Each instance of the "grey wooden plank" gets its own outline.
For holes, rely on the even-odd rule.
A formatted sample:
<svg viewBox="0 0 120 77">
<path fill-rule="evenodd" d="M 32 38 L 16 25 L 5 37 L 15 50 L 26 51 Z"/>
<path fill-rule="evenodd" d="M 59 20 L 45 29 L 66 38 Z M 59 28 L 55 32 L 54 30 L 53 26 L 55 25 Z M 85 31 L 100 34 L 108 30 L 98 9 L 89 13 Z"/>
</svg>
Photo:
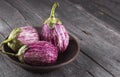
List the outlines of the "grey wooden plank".
<svg viewBox="0 0 120 77">
<path fill-rule="evenodd" d="M 79 32 L 86 38 L 87 37 L 86 34 L 81 31 L 81 29 L 79 30 L 79 29 L 77 29 L 76 25 L 75 27 L 72 27 L 73 25 L 71 25 L 71 23 L 70 23 L 72 21 L 75 21 L 71 19 L 70 22 L 66 21 L 65 20 L 68 20 L 69 19 L 69 16 L 66 17 L 65 19 L 62 17 L 63 16 L 69 13 L 69 11 L 71 11 L 73 13 L 72 10 L 70 10 L 69 9 L 65 11 L 65 12 L 68 12 L 66 14 L 64 14 L 64 12 L 60 12 L 60 13 L 58 13 L 60 17 L 60 14 L 63 15 L 61 16 L 61 19 L 64 20 L 66 25 L 69 25 L 69 26 L 66 26 L 68 30 L 69 29 L 71 31 L 71 30 L 75 30 L 75 31 L 72 31 L 72 32 L 75 32 L 76 33 L 76 31 Z M 22 4 L 21 2 L 23 1 L 21 1 L 20 2 L 18 1 L 18 2 L 15 1 L 15 3 L 14 3 L 14 1 L 9 1 L 14 7 L 17 7 L 17 9 L 19 10 L 19 9 L 22 10 L 24 8 L 20 6 Z M 95 74 L 96 76 L 105 76 L 105 75 L 107 76 L 107 74 L 109 75 L 109 73 L 107 72 L 104 69 L 98 66 L 99 68 L 101 68 L 100 70 L 102 69 L 104 72 L 101 72 L 103 75 L 99 75 L 99 72 L 97 72 L 97 70 L 95 70 L 96 71 L 96 74 Z M 83 19 L 88 19 L 88 17 L 85 16 L 86 15 L 80 14 L 83 15 L 83 16 L 81 20 L 83 20 L 82 26 L 83 24 L 86 25 L 84 24 L 85 23 Z M 38 4 L 34 4 L 34 6 L 33 5 L 31 5 L 33 8 L 35 5 L 36 7 L 40 7 L 40 4 L 38 5 Z M 29 3 L 29 7 L 30 7 L 30 1 L 27 2 L 25 3 L 25 1 L 23 2 L 23 4 L 26 4 Z M 36 9 L 34 8 L 34 11 L 36 11 L 38 15 L 39 14 L 41 16 L 41 13 L 39 14 L 39 12 L 37 11 L 37 8 Z M 72 8 L 72 7 L 69 7 L 69 6 L 72 6 L 70 5 L 68 6 L 69 5 L 65 6 L 65 3 L 63 3 L 64 7 L 69 7 L 69 8 Z M 43 6 L 47 6 L 50 7 L 50 4 L 48 3 L 46 5 Z M 72 14 L 71 14 L 71 17 L 77 16 L 76 15 L 79 15 L 79 14 L 76 14 L 76 15 L 72 16 Z M 77 36 L 81 37 L 79 36 L 80 34 L 76 34 Z M 95 24 L 96 22 L 94 22 L 92 21 L 93 23 L 92 24 Z M 18 5 L 16 6 L 16 4 L 15 3 L 18 3 Z M 25 7 L 27 7 L 28 8 L 28 6 L 25 6 L 24 9 L 25 9 Z M 64 10 L 64 8 L 60 8 Z M 24 13 L 21 12 L 23 15 Z M 27 10 L 24 10 L 24 11 L 27 11 Z M 45 13 L 48 14 L 48 12 Z M 77 17 L 76 17 L 76 20 L 77 20 Z M 31 4 L 34 3 L 32 2 Z M 20 8 L 18 6 L 20 6 Z M 75 9 L 74 7 L 73 9 Z M 89 21 L 89 23 L 91 22 Z M 76 23 L 78 23 L 77 21 Z M 81 45 L 83 45 L 83 43 Z M 110 76 L 112 76 L 111 74 Z M 61 11 L 61 10 L 58 10 Z M 73 28 L 73 29 L 70 29 Z M 79 10 L 77 9 L 77 10 Z M 45 12 L 43 11 L 43 12 Z M 33 15 L 31 14 L 31 15 Z M 37 3 L 37 2 L 36 2 Z M 20 4 L 21 3 L 21 4 Z M 66 8 L 65 8 L 66 9 Z M 27 17 L 26 17 L 27 18 Z M 88 21 L 87 21 L 88 22 Z M 70 23 L 70 24 L 69 24 Z M 83 37 L 82 38 L 83 38 Z M 83 39 L 84 40 L 84 39 Z M 87 43 L 88 44 L 88 43 Z M 88 50 L 87 50 L 88 51 Z M 98 74 L 97 74 L 98 73 Z"/>
<path fill-rule="evenodd" d="M 0 35 L 0 42 L 1 42 L 6 38 L 4 36 Z"/>
<path fill-rule="evenodd" d="M 80 67 L 81 66 L 84 68 L 82 69 L 86 68 L 87 65 L 86 73 L 85 74 L 87 73 L 92 76 L 95 77 L 114 77 L 114 76 L 109 74 L 105 69 L 101 68 L 101 66 L 99 66 L 96 62 L 95 64 L 93 60 L 90 60 L 92 59 L 88 57 L 84 54 L 82 53 L 78 56 L 77 61 L 73 62 L 77 65 L 76 66 Z M 85 75 L 84 75 L 84 77 L 88 77 Z"/>
<path fill-rule="evenodd" d="M 76 0 L 72 1 L 74 0 L 68 0 L 83 7 L 89 12 L 95 16 L 108 23 L 110 25 L 106 27 L 108 27 L 113 29 L 120 33 L 120 26 L 119 28 L 120 20 L 119 21 L 120 16 L 118 15 L 120 11 L 120 10 L 117 9 L 120 9 L 119 6 L 119 2 L 120 4 L 119 0 L 104 0 L 106 1 L 102 0 L 96 0 L 98 1 L 94 0 L 80 0 L 74 1 Z"/>
<path fill-rule="evenodd" d="M 94 7 L 92 7 L 91 5 L 94 4 L 97 8 L 108 14 L 112 17 L 116 19 L 119 21 L 120 20 L 119 16 L 120 17 L 119 11 L 120 12 L 120 7 L 119 6 L 120 6 L 120 1 L 119 0 L 106 0 L 104 1 L 104 0 L 98 0 L 96 1 L 96 0 L 79 0 L 79 1 L 68 0 L 72 2 L 77 4 L 80 4 L 83 5 L 85 7 L 86 4 L 88 4 L 88 6 L 86 6 L 87 7 L 89 6 L 89 8 L 91 8 L 92 9 L 93 8 L 93 11 L 94 11 Z M 90 5 L 90 4 L 92 4 Z M 91 7 L 90 6 L 91 6 Z"/>
<path fill-rule="evenodd" d="M 70 18 L 71 17 L 67 17 L 69 18 L 64 20 L 66 20 L 71 21 L 73 26 L 75 26 L 73 30 L 70 30 L 76 34 L 76 36 L 80 37 L 84 40 L 81 40 L 81 49 L 87 54 L 99 63 L 107 70 L 111 72 L 111 73 L 117 77 L 119 77 L 119 72 L 120 70 L 119 63 L 115 62 L 115 60 L 113 60 L 113 56 L 117 56 L 115 55 L 119 54 L 119 49 L 120 51 L 119 47 L 111 43 L 112 41 L 114 43 L 116 40 L 112 38 L 115 34 L 115 38 L 118 38 L 119 39 L 119 33 L 118 33 L 113 30 L 106 27 L 107 24 L 108 26 L 108 24 L 101 21 L 89 14 L 82 10 L 84 9 L 79 6 L 74 6 L 80 10 L 78 11 L 77 10 L 77 9 L 71 7 L 71 8 L 73 12 L 70 15 L 70 11 L 68 9 L 67 12 L 66 16 L 69 16 L 73 13 L 74 11 L 74 18 L 75 18 L 77 19 L 73 19 L 73 23 Z M 84 30 L 92 34 L 93 35 L 83 35 L 82 31 L 79 30 Z M 65 7 L 67 6 L 64 6 L 64 9 L 66 9 Z M 85 22 L 83 23 L 81 25 L 81 22 Z M 84 16 L 84 18 L 82 17 L 80 16 Z M 117 41 L 119 44 L 119 40 Z M 101 34 L 102 36 L 98 35 Z M 79 26 L 79 29 L 76 29 L 78 28 Z M 99 28 L 101 30 L 98 30 Z M 77 13 L 79 12 L 79 14 Z M 75 28 L 76 26 L 77 28 Z M 96 28 L 97 30 L 95 30 Z M 105 39 L 106 37 L 106 41 Z M 111 42 L 110 41 L 111 39 Z"/>
<path fill-rule="evenodd" d="M 4 0 L 0 0 L 0 17 L 3 21 L 4 20 L 5 23 L 10 27 L 11 27 L 11 29 L 15 28 L 16 27 L 23 26 L 27 25 L 27 23 L 24 18 L 15 8 L 11 7 L 11 5 L 10 5 L 6 2 Z"/>
<path fill-rule="evenodd" d="M 102 10 L 111 16 L 120 21 L 120 13 L 119 15 L 120 9 L 120 1 L 118 0 L 112 1 L 114 0 L 104 0 L 106 1 L 102 0 L 99 0 L 95 1 L 93 0 L 92 1 L 96 3 L 94 4 L 98 4 L 98 7 L 102 9 L 100 10 Z M 104 1 L 104 2 L 103 3 L 103 1 Z"/>
<path fill-rule="evenodd" d="M 36 26 L 40 26 L 41 24 L 42 21 L 43 23 L 42 18 L 42 17 L 38 15 L 36 15 L 38 14 L 33 11 L 30 11 L 34 8 L 29 8 L 28 9 L 27 4 L 22 3 L 22 2 L 18 0 L 13 2 L 16 4 L 11 4 L 12 7 L 16 9 L 20 9 L 16 11 L 20 11 L 19 12 L 24 18 L 29 25 Z M 17 5 L 15 8 L 14 5 Z M 30 7 L 30 6 L 29 5 L 29 7 Z M 27 8 L 24 8 L 25 7 Z"/>
<path fill-rule="evenodd" d="M 7 37 L 9 34 L 11 30 L 11 29 L 0 17 L 0 35 L 4 37 Z"/>
</svg>

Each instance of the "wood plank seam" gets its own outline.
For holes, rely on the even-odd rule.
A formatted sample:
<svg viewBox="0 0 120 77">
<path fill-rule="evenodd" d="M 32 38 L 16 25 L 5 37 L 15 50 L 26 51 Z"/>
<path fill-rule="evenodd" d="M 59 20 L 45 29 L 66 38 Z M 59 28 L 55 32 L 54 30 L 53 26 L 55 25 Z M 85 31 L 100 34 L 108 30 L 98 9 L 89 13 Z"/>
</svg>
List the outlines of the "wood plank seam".
<svg viewBox="0 0 120 77">
<path fill-rule="evenodd" d="M 102 65 L 95 60 L 83 51 L 81 50 L 82 53 L 88 57 L 98 65 L 111 75 L 114 77 L 116 76 L 113 74 Z"/>
<path fill-rule="evenodd" d="M 40 17 L 38 18 L 42 20 L 42 17 L 41 17 L 36 13 L 27 7 L 27 5 L 25 5 L 21 2 L 23 1 L 16 0 L 19 2 L 25 7 L 27 8 L 25 9 L 27 9 L 32 13 L 38 17 Z M 7 0 L 5 0 L 5 1 L 17 10 L 22 14 L 19 9 L 18 9 L 11 3 Z"/>
<path fill-rule="evenodd" d="M 95 4 L 97 5 L 93 7 L 96 7 L 102 12 L 113 19 L 120 23 L 120 20 L 117 19 L 109 14 L 105 12 L 104 11 L 104 10 L 97 6 L 99 6 L 104 7 L 108 9 L 109 11 L 113 13 L 109 8 L 103 5 L 97 3 L 92 0 L 91 1 Z"/>
<path fill-rule="evenodd" d="M 78 10 L 81 10 L 82 9 L 82 10 L 86 10 L 84 8 L 79 7 L 79 5 L 76 5 L 75 3 L 70 2 L 69 0 L 65 0 L 71 4 L 73 4 L 75 8 L 76 7 Z M 105 24 L 101 26 L 107 27 L 108 28 L 108 26 L 105 26 L 108 25 L 107 23 L 104 22 L 103 21 L 99 20 L 100 22 L 102 22 L 102 24 Z M 89 16 L 91 16 L 92 18 L 94 18 L 95 21 L 97 19 L 98 20 L 98 18 L 94 17 L 90 13 L 87 13 Z M 83 14 L 84 15 L 84 14 Z M 92 21 L 93 21 L 93 20 Z M 119 23 L 120 23 L 120 22 Z M 101 23 L 100 23 L 101 24 Z M 110 24 L 109 25 L 110 25 Z"/>
<path fill-rule="evenodd" d="M 40 19 L 38 20 L 43 20 L 41 16 L 40 16 L 36 13 L 31 10 L 31 9 L 26 6 L 28 5 L 25 5 L 18 0 L 17 1 L 19 2 L 23 5 L 25 9 L 27 9 L 30 13 L 28 14 L 34 14 L 31 16 L 34 16 L 38 18 Z M 29 23 L 27 19 L 23 14 L 21 9 L 18 8 L 20 7 L 16 7 L 11 3 L 7 0 L 5 0 L 6 2 L 18 11 L 23 17 L 26 21 L 26 23 L 27 21 L 29 25 L 31 22 Z"/>
<path fill-rule="evenodd" d="M 109 15 L 109 14 L 107 14 L 107 13 L 100 9 L 95 6 L 96 4 L 94 4 L 88 0 L 86 0 L 89 1 L 88 6 L 84 6 L 84 4 L 83 5 L 81 4 L 82 7 L 84 8 L 92 14 L 99 18 L 103 21 L 105 22 L 105 21 L 108 22 L 109 25 L 111 26 L 105 26 L 109 28 L 112 28 L 116 30 L 119 33 L 120 33 L 118 29 L 119 29 L 120 27 L 119 27 L 119 24 L 120 24 L 119 20 L 116 19 L 115 17 Z M 97 15 L 94 13 L 99 12 L 99 11 L 105 14 L 104 15 Z M 78 4 L 73 2 L 74 5 L 78 5 L 76 7 L 79 6 L 80 4 Z M 90 7 L 93 7 L 93 9 L 95 9 L 96 11 L 92 10 Z M 116 26 L 115 28 L 112 25 Z M 89 7 L 89 6 L 91 6 Z M 108 19 L 110 19 L 108 20 Z M 70 1 L 71 2 L 71 1 Z M 78 8 L 79 8 L 79 7 Z M 106 19 L 106 20 L 105 20 Z"/>
<path fill-rule="evenodd" d="M 91 57 L 87 54 L 85 53 L 86 52 L 81 49 L 80 52 L 82 53 L 91 60 L 96 64 L 98 65 L 108 73 L 113 77 L 115 77 L 114 74 L 113 74 L 109 71 L 103 66 Z M 73 34 L 76 36 L 77 36 L 74 32 Z M 80 39 L 78 39 L 79 41 L 77 42 L 80 42 Z"/>
<path fill-rule="evenodd" d="M 95 77 L 89 70 L 85 71 L 93 77 Z"/>
<path fill-rule="evenodd" d="M 3 22 L 7 24 L 7 25 L 10 29 L 11 31 L 12 29 L 12 27 L 6 22 L 8 21 L 5 21 L 1 16 L 0 18 Z"/>
<path fill-rule="evenodd" d="M 0 35 L 4 38 L 6 38 L 4 34 L 0 32 Z"/>
</svg>

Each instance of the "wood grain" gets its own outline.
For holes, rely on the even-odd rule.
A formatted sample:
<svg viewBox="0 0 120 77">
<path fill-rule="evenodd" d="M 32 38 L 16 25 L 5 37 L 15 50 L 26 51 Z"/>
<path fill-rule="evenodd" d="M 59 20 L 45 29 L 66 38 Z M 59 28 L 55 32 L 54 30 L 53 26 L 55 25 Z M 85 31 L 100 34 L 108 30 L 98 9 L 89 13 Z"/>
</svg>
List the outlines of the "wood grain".
<svg viewBox="0 0 120 77">
<path fill-rule="evenodd" d="M 107 27 L 114 29 L 112 30 L 116 30 L 119 34 L 120 30 L 119 32 L 120 26 L 119 28 L 120 20 L 120 13 L 119 15 L 120 9 L 120 4 L 119 6 L 120 2 L 119 0 L 104 0 L 106 1 L 102 0 L 84 0 L 74 1 L 76 0 L 72 1 L 74 0 L 68 0 L 71 1 L 73 3 L 74 3 L 81 6 L 85 8 L 86 12 L 87 11 L 98 18 L 108 23 L 110 25 Z"/>
</svg>

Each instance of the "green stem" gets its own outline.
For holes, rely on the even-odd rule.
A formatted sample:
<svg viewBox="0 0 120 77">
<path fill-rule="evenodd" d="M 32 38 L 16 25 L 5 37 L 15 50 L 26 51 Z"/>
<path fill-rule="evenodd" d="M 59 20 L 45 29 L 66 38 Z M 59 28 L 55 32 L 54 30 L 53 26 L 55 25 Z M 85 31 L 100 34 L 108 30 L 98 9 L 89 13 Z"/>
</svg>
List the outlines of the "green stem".
<svg viewBox="0 0 120 77">
<path fill-rule="evenodd" d="M 55 16 L 55 10 L 59 5 L 59 3 L 57 2 L 55 2 L 52 7 L 51 11 L 50 18 L 54 18 Z"/>
<path fill-rule="evenodd" d="M 2 50 L 2 45 L 11 41 L 13 39 L 6 39 L 8 40 L 4 40 L 0 45 L 0 50 Z"/>
<path fill-rule="evenodd" d="M 12 56 L 15 56 L 19 58 L 19 56 L 21 60 L 21 58 L 25 52 L 28 48 L 26 45 L 22 46 L 19 50 L 17 54 L 12 53 L 5 51 L 4 46 L 2 44 L 1 49 L 2 53 L 5 54 Z"/>
<path fill-rule="evenodd" d="M 58 18 L 55 18 L 55 12 L 56 8 L 60 5 L 59 4 L 58 2 L 55 2 L 52 7 L 50 17 L 46 20 L 45 20 L 44 24 L 47 24 L 50 28 L 54 28 L 57 23 L 60 23 L 61 25 L 61 20 L 60 22 Z"/>
<path fill-rule="evenodd" d="M 5 40 L 0 44 L 4 44 L 9 42 L 13 40 L 11 39 L 7 39 Z"/>
<path fill-rule="evenodd" d="M 1 48 L 2 52 L 2 53 L 12 56 L 16 56 L 16 54 L 10 53 L 5 51 L 3 45 L 2 46 L 2 50 Z"/>
<path fill-rule="evenodd" d="M 17 54 L 16 55 L 18 58 L 20 62 L 24 63 L 24 58 L 23 57 L 25 52 L 28 48 L 27 45 L 23 45 L 19 50 Z"/>
</svg>

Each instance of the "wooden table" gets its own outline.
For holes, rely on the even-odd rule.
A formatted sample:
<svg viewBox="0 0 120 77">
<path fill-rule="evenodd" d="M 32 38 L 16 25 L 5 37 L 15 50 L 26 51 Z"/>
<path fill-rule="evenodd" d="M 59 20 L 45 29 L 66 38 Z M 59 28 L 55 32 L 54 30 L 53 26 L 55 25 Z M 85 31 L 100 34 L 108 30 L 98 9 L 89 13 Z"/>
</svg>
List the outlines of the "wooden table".
<svg viewBox="0 0 120 77">
<path fill-rule="evenodd" d="M 60 3 L 60 7 L 57 9 L 56 16 L 60 18 L 63 22 L 67 30 L 69 31 L 76 36 L 79 40 L 80 45 L 81 49 L 79 55 L 75 61 L 59 69 L 49 73 L 45 74 L 37 74 L 29 72 L 13 64 L 1 55 L 0 56 L 0 77 L 120 77 L 120 33 L 120 1 L 118 0 L 56 0 Z M 51 7 L 55 0 L 0 0 L 0 41 L 3 41 L 4 38 L 7 37 L 10 32 L 13 28 L 27 25 L 36 26 L 42 26 L 43 21 L 49 16 L 50 11 Z"/>
</svg>

